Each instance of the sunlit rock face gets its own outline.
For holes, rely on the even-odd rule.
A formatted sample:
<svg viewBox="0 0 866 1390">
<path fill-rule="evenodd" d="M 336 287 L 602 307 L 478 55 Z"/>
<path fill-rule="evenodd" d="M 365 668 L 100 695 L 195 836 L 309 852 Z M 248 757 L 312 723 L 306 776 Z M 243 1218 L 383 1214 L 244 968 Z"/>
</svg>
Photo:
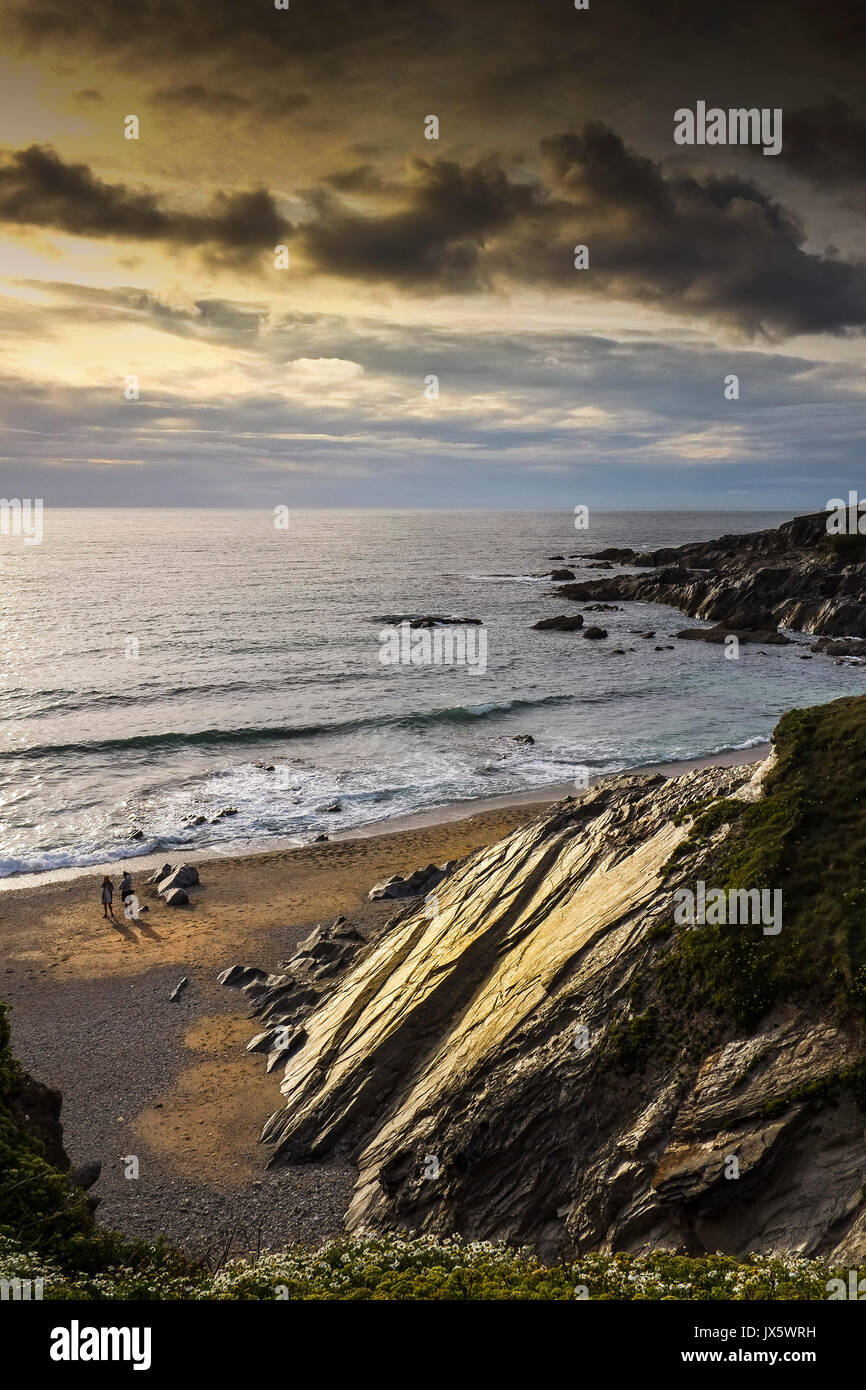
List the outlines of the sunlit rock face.
<svg viewBox="0 0 866 1390">
<path fill-rule="evenodd" d="M 249 986 L 266 1001 L 269 1024 L 290 1023 L 294 1039 L 282 1086 L 286 1104 L 264 1127 L 276 1162 L 348 1153 L 359 1163 L 359 1177 L 347 1221 L 349 1229 L 409 1229 L 530 1243 L 546 1256 L 586 1250 L 836 1251 L 848 1257 L 866 1251 L 860 1189 L 866 1179 L 864 1121 L 851 1098 L 817 1116 L 789 1093 L 848 1064 L 860 1044 L 840 1027 L 782 1008 L 745 1036 L 728 1030 L 711 1051 L 650 1048 L 641 1068 L 630 1073 L 615 1064 L 606 1045 L 614 1022 L 634 1015 L 672 911 L 674 882 L 659 873 L 688 830 L 676 813 L 712 797 L 759 797 L 762 768 L 705 769 L 671 781 L 654 775 L 621 777 L 568 802 L 462 862 L 427 900 L 401 915 L 313 1000 L 291 973 Z M 732 1154 L 740 1176 L 730 1179 Z"/>
</svg>

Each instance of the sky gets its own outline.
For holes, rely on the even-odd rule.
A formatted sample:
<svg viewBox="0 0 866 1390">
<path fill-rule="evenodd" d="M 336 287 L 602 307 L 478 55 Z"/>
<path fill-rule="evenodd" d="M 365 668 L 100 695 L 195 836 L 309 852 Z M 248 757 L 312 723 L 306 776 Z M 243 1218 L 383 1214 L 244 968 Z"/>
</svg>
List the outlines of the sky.
<svg viewBox="0 0 866 1390">
<path fill-rule="evenodd" d="M 860 1 L 593 0 L 579 11 L 571 0 L 293 1 L 239 0 L 0 0 L 0 431 L 0 488 L 4 497 L 42 497 L 47 505 L 770 508 L 810 511 L 862 484 L 866 302 L 866 122 L 862 77 L 866 16 Z M 782 151 L 766 156 L 759 145 L 677 144 L 675 112 L 698 104 L 782 111 Z M 575 268 L 575 246 L 588 247 L 588 267 Z"/>
</svg>

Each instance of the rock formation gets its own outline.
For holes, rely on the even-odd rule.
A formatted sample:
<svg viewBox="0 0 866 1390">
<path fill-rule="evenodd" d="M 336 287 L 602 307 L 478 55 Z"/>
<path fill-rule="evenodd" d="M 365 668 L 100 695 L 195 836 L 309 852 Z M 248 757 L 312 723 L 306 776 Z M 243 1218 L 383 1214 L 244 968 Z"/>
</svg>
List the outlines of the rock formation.
<svg viewBox="0 0 866 1390">
<path fill-rule="evenodd" d="M 826 749 L 866 761 L 866 699 L 786 715 L 778 751 L 764 765 L 701 769 L 669 781 L 658 775 L 624 776 L 600 783 L 461 862 L 437 888 L 435 908 L 410 905 L 371 941 L 315 937 L 277 977 L 236 966 L 222 978 L 245 989 L 268 1030 L 250 1044 L 284 1067 L 285 1105 L 264 1126 L 276 1163 L 350 1154 L 360 1170 L 347 1222 L 350 1229 L 411 1229 L 533 1244 L 547 1258 L 577 1250 L 794 1251 L 855 1260 L 866 1255 L 864 1005 L 866 941 L 857 905 L 863 821 Z M 677 886 L 698 880 L 747 888 L 765 872 L 785 885 L 785 926 L 777 936 L 744 926 L 674 928 L 672 917 Z M 836 820 L 847 822 L 851 853 L 830 852 L 834 867 L 816 886 L 812 862 Z M 735 849 L 757 877 L 737 883 Z"/>
<path fill-rule="evenodd" d="M 535 630 L 570 631 L 579 630 L 583 627 L 584 619 L 582 613 L 573 615 L 561 615 L 539 620 L 531 626 Z"/>
<path fill-rule="evenodd" d="M 730 631 L 755 629 L 774 630 L 779 626 L 827 637 L 866 637 L 866 536 L 828 535 L 826 513 L 796 518 L 776 529 L 657 550 L 646 554 L 620 548 L 597 552 L 600 559 L 647 570 L 644 574 L 608 575 L 559 587 L 556 595 L 575 600 L 636 600 L 665 603 L 695 617 L 722 624 Z"/>
</svg>

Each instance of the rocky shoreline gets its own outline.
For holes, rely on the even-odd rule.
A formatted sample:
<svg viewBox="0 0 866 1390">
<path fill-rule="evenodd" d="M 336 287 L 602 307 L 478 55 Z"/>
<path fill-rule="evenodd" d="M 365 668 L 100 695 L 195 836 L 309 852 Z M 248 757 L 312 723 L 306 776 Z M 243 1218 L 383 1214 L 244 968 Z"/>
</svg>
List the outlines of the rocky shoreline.
<svg viewBox="0 0 866 1390">
<path fill-rule="evenodd" d="M 687 1036 L 671 1050 L 657 1045 L 647 970 L 669 943 L 673 885 L 663 868 L 687 843 L 696 805 L 758 802 L 773 757 L 756 767 L 706 768 L 669 781 L 654 775 L 620 777 L 566 802 L 457 865 L 437 887 L 434 906 L 415 903 L 367 936 L 341 921 L 308 942 L 274 974 L 238 965 L 221 978 L 244 992 L 265 1028 L 249 1045 L 283 1068 L 285 1106 L 269 1117 L 262 1135 L 278 1165 L 350 1156 L 360 1170 L 346 1224 L 350 1230 L 417 1230 L 528 1243 L 549 1259 L 570 1251 L 667 1249 L 738 1254 L 787 1250 L 855 1259 L 866 1255 L 865 1159 L 858 1102 L 844 1087 L 832 1108 L 816 1110 L 807 1098 L 831 1086 L 864 1053 L 862 1024 L 849 1017 L 824 1018 L 802 1003 L 780 1003 L 749 1030 L 722 1020 L 696 1053 Z M 739 1184 L 726 1182 L 731 1154 L 737 1156 Z M 627 1065 L 641 1051 L 641 1067 Z"/>
<path fill-rule="evenodd" d="M 667 604 L 695 618 L 707 620 L 728 634 L 762 634 L 752 640 L 772 641 L 780 626 L 826 639 L 861 639 L 853 646 L 830 654 L 861 653 L 860 641 L 866 638 L 866 537 L 828 534 L 826 513 L 795 518 L 775 529 L 642 553 L 626 549 L 603 549 L 589 558 L 588 565 L 606 563 L 646 570 L 641 574 L 606 574 L 558 586 L 556 596 L 574 601 L 639 601 Z M 818 643 L 812 650 L 825 650 Z"/>
</svg>

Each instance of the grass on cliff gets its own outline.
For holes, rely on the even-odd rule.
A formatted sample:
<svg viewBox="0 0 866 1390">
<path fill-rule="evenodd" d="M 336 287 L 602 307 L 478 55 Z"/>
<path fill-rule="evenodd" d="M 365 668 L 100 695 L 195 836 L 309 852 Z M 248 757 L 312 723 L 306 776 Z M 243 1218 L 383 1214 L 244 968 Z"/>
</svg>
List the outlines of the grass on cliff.
<svg viewBox="0 0 866 1390">
<path fill-rule="evenodd" d="M 687 862 L 708 885 L 725 888 L 782 890 L 782 932 L 765 937 L 760 926 L 707 925 L 679 929 L 675 946 L 660 964 L 661 993 L 688 1007 L 707 1007 L 749 1026 L 780 1000 L 807 1001 L 826 1008 L 866 1012 L 866 697 L 854 697 L 784 715 L 773 736 L 779 762 L 765 780 L 765 796 L 751 804 L 719 800 L 696 815 L 689 837 L 666 867 L 669 882 L 694 887 L 683 871 Z M 707 850 L 709 837 L 724 823 L 731 827 L 721 845 Z"/>
</svg>

